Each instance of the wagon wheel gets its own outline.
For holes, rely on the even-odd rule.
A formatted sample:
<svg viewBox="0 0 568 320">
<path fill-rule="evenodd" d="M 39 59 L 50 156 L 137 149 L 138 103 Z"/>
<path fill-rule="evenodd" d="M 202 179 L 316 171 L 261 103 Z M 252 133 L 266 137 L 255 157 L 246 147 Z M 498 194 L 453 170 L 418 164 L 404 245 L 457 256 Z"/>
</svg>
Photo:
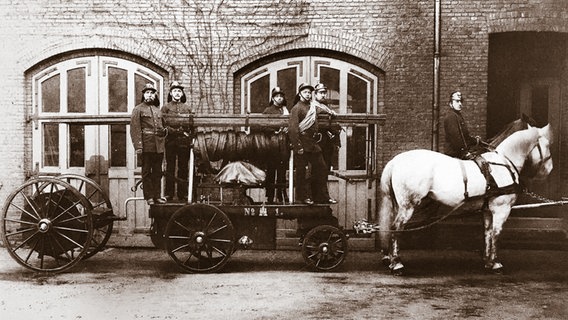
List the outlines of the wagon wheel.
<svg viewBox="0 0 568 320">
<path fill-rule="evenodd" d="M 1 230 L 3 243 L 12 257 L 23 266 L 36 271 L 53 272 L 60 272 L 72 267 L 86 254 L 89 247 L 92 235 L 92 206 L 88 199 L 68 183 L 55 178 L 42 177 L 29 180 L 9 195 L 5 202 L 2 214 Z"/>
<path fill-rule="evenodd" d="M 214 206 L 203 204 L 195 204 L 181 207 L 171 216 L 166 227 L 165 234 L 165 244 L 167 252 L 180 267 L 186 271 L 198 273 L 213 272 L 220 270 L 226 263 L 231 255 L 234 251 L 235 241 L 235 233 L 233 225 L 226 214 Z"/>
<path fill-rule="evenodd" d="M 310 230 L 304 238 L 302 246 L 302 253 L 305 263 L 316 271 L 329 271 L 335 269 L 343 263 L 348 251 L 347 238 L 344 232 L 339 228 L 329 225 L 320 225 Z"/>
<path fill-rule="evenodd" d="M 87 259 L 103 249 L 107 243 L 112 233 L 113 227 L 113 222 L 116 218 L 113 212 L 112 204 L 108 196 L 97 182 L 84 176 L 72 174 L 64 174 L 58 177 L 58 178 L 72 185 L 89 200 L 93 208 L 92 214 L 93 224 L 93 234 L 90 245 L 83 259 Z"/>
</svg>

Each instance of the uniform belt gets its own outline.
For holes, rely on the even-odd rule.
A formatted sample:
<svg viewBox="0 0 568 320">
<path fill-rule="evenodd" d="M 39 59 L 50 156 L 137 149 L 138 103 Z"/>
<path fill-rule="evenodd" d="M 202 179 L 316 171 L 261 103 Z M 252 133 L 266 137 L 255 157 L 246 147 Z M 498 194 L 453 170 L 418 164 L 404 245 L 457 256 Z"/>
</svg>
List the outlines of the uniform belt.
<svg viewBox="0 0 568 320">
<path fill-rule="evenodd" d="M 142 132 L 145 134 L 152 134 L 156 135 L 161 133 L 152 129 L 142 129 Z"/>
<path fill-rule="evenodd" d="M 322 138 L 322 134 L 318 132 L 315 133 L 314 132 L 311 138 L 315 139 L 317 141 L 315 142 L 320 142 Z M 300 134 L 305 136 L 306 135 L 310 136 L 306 133 L 308 132 L 302 132 Z"/>
</svg>

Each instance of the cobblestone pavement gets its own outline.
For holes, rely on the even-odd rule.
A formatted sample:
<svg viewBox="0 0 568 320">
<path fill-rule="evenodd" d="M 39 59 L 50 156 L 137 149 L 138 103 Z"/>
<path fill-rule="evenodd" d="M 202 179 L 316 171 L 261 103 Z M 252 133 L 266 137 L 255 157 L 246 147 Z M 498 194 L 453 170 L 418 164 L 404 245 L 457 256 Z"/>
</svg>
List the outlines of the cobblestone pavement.
<svg viewBox="0 0 568 320">
<path fill-rule="evenodd" d="M 4 248 L 0 248 L 0 319 L 259 319 L 531 319 L 568 319 L 568 251 L 503 250 L 500 255 L 507 272 L 503 275 L 484 274 L 479 252 L 465 251 L 402 251 L 403 257 L 408 269 L 408 276 L 394 278 L 380 263 L 376 252 L 350 252 L 346 261 L 338 272 L 318 273 L 307 270 L 300 251 L 236 251 L 220 274 L 183 274 L 165 252 L 157 249 L 138 249 L 110 248 L 78 264 L 66 273 L 48 276 L 33 273 L 14 262 Z"/>
</svg>

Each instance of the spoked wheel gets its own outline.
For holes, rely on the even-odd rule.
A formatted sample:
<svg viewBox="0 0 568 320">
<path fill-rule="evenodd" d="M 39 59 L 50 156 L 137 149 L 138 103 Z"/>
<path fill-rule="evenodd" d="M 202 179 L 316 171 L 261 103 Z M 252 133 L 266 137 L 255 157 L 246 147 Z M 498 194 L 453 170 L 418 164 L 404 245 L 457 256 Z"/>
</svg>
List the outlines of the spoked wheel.
<svg viewBox="0 0 568 320">
<path fill-rule="evenodd" d="M 226 263 L 234 250 L 235 242 L 235 231 L 233 226 L 227 215 L 216 207 L 204 204 L 193 204 L 181 208 L 174 213 L 169 220 L 165 232 L 165 242 L 167 252 L 180 267 L 186 271 L 197 273 L 215 272 L 221 269 Z"/>
<path fill-rule="evenodd" d="M 91 179 L 80 175 L 70 174 L 64 174 L 57 177 L 73 186 L 75 188 L 89 200 L 93 208 L 92 212 L 93 226 L 93 234 L 90 245 L 83 259 L 87 259 L 103 249 L 108 241 L 112 233 L 114 220 L 117 218 L 113 213 L 112 204 L 108 196 L 100 186 L 98 183 Z"/>
<path fill-rule="evenodd" d="M 344 232 L 339 228 L 329 225 L 320 225 L 310 230 L 304 238 L 302 246 L 302 253 L 304 260 L 308 266 L 318 271 L 329 271 L 336 268 L 342 264 L 348 251 L 347 238 Z"/>
<path fill-rule="evenodd" d="M 88 199 L 68 183 L 55 178 L 42 177 L 29 180 L 8 196 L 2 212 L 2 237 L 4 245 L 12 257 L 23 266 L 36 271 L 53 272 L 60 272 L 72 267 L 86 254 L 89 247 L 92 235 L 92 206 Z"/>
</svg>

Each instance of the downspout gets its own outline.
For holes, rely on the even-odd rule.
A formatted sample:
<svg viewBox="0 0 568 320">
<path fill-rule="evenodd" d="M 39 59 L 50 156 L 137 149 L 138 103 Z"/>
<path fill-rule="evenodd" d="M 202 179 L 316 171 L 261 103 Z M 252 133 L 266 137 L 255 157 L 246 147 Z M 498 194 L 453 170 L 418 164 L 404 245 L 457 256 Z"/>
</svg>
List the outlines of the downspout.
<svg viewBox="0 0 568 320">
<path fill-rule="evenodd" d="M 441 0 L 435 0 L 435 18 L 434 43 L 433 66 L 433 93 L 432 116 L 432 145 L 431 147 L 433 151 L 439 151 L 439 122 L 440 106 L 439 102 L 440 94 L 440 74 L 439 76 L 440 68 L 440 22 Z"/>
</svg>

